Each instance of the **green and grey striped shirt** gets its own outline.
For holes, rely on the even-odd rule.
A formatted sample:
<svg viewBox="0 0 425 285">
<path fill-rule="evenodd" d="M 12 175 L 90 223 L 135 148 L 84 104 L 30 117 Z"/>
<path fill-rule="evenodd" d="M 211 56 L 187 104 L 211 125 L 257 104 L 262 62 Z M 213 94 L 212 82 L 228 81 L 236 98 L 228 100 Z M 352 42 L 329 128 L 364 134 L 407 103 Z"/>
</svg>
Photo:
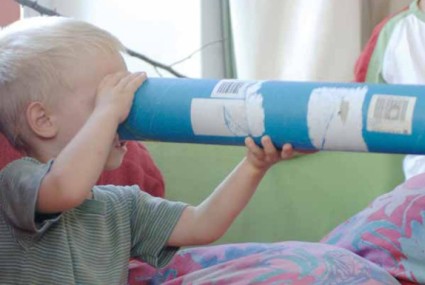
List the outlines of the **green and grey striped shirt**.
<svg viewBox="0 0 425 285">
<path fill-rule="evenodd" d="M 143 192 L 137 187 L 97 186 L 93 188 L 93 199 L 87 200 L 77 208 L 55 215 L 37 215 L 35 210 L 38 190 L 42 179 L 49 170 L 52 163 L 42 164 L 31 158 L 24 158 L 9 164 L 0 174 L 0 284 L 127 284 L 128 263 L 129 257 L 138 257 L 156 267 L 162 267 L 170 261 L 177 249 L 166 245 L 168 239 L 186 205 L 182 203 L 168 201 L 153 197 Z"/>
</svg>

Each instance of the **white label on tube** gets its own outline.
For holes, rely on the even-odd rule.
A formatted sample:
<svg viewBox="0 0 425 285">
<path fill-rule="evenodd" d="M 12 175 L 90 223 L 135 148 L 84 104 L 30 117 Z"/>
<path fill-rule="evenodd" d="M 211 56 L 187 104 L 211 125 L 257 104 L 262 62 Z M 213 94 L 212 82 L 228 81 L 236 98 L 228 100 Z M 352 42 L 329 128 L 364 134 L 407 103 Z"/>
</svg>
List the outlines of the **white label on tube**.
<svg viewBox="0 0 425 285">
<path fill-rule="evenodd" d="M 391 95 L 377 94 L 372 96 L 368 111 L 367 124 L 367 130 L 371 132 L 380 132 L 397 134 L 408 135 L 412 135 L 412 123 L 414 110 L 416 103 L 416 97 L 406 96 L 399 96 Z"/>
<path fill-rule="evenodd" d="M 355 88 L 332 88 L 324 87 L 313 90 L 309 100 L 308 107 L 307 121 L 310 139 L 312 144 L 318 149 L 329 150 L 364 151 L 369 151 L 362 135 L 363 123 L 362 107 L 367 91 L 367 87 Z"/>
<path fill-rule="evenodd" d="M 193 131 L 195 135 L 221 136 L 235 137 L 252 136 L 257 137 L 263 135 L 265 131 L 264 120 L 264 109 L 262 105 L 263 99 L 262 95 L 257 92 L 261 87 L 261 82 L 249 81 L 222 80 L 217 84 L 211 94 L 211 98 L 193 98 L 191 104 L 191 122 Z"/>
<path fill-rule="evenodd" d="M 224 99 L 220 100 L 194 98 L 192 101 L 191 108 L 191 118 L 193 131 L 197 135 L 224 136 L 245 136 L 249 135 L 249 130 L 246 117 L 245 108 L 245 102 L 242 100 L 229 100 Z"/>
</svg>

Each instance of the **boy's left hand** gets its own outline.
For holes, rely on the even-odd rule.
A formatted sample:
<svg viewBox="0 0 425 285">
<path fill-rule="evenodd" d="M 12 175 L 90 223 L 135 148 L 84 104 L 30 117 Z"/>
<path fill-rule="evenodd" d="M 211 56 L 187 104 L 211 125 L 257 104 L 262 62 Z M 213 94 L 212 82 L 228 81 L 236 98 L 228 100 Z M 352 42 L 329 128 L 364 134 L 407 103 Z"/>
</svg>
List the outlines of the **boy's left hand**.
<svg viewBox="0 0 425 285">
<path fill-rule="evenodd" d="M 284 144 L 280 152 L 276 149 L 271 140 L 269 136 L 263 136 L 261 139 L 262 148 L 257 145 L 251 137 L 247 137 L 245 140 L 245 144 L 248 150 L 246 156 L 248 161 L 253 167 L 259 171 L 265 171 L 269 168 L 274 164 L 282 160 L 290 159 L 295 156 L 295 152 L 291 144 Z"/>
</svg>

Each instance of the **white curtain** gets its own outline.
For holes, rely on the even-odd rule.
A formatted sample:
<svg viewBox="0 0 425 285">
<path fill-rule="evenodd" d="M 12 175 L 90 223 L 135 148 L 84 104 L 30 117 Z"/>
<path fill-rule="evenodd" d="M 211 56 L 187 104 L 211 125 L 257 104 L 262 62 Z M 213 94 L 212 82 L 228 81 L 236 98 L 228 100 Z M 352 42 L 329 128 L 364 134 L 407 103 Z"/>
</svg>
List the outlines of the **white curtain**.
<svg viewBox="0 0 425 285">
<path fill-rule="evenodd" d="M 373 27 L 384 17 L 407 5 L 412 1 L 404 0 L 237 0 L 230 0 L 230 9 L 236 67 L 238 78 L 243 79 L 271 79 L 294 80 L 331 81 L 351 81 L 353 77 L 353 69 L 355 62 Z"/>
<path fill-rule="evenodd" d="M 181 61 L 172 68 L 189 77 L 201 77 L 201 53 L 193 53 L 201 47 L 201 0 L 188 0 L 179 2 L 170 0 L 92 0 L 88 1 L 82 0 L 63 1 L 59 0 L 37 0 L 39 4 L 55 10 L 62 15 L 75 18 L 89 22 L 109 31 L 116 36 L 128 47 L 138 52 L 166 65 Z M 126 57 L 128 68 L 132 71 L 147 71 L 150 77 L 163 76 L 173 76 L 162 70 L 156 70 L 150 65 L 136 58 Z M 24 17 L 38 16 L 38 13 L 26 8 Z M 206 52 L 211 52 L 216 46 L 206 48 Z"/>
</svg>

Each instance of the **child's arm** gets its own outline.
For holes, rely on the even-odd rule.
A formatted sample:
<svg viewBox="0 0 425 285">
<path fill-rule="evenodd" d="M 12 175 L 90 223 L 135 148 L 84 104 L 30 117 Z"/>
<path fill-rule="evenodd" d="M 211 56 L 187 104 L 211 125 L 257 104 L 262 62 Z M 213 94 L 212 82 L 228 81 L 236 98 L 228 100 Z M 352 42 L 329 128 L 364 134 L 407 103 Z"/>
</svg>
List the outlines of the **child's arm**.
<svg viewBox="0 0 425 285">
<path fill-rule="evenodd" d="M 51 169 L 43 179 L 39 189 L 37 204 L 37 211 L 41 213 L 58 213 L 78 206 L 89 196 L 92 188 L 95 184 L 103 170 L 111 149 L 118 126 L 128 115 L 135 92 L 145 79 L 145 75 L 138 73 L 132 74 L 125 72 L 105 76 L 98 89 L 94 110 L 84 125 L 59 154 L 55 159 Z"/>
<path fill-rule="evenodd" d="M 248 203 L 266 172 L 272 165 L 281 160 L 291 158 L 293 154 L 292 146 L 288 144 L 284 145 L 280 154 L 274 147 L 269 137 L 265 136 L 262 139 L 263 150 L 255 144 L 251 138 L 246 138 L 246 145 L 248 149 L 247 155 L 241 162 L 215 190 L 212 194 L 197 207 L 190 206 L 185 209 L 170 238 L 168 244 L 172 246 L 180 246 L 206 244 L 214 241 L 221 237 L 227 230 L 234 220 Z"/>
</svg>

